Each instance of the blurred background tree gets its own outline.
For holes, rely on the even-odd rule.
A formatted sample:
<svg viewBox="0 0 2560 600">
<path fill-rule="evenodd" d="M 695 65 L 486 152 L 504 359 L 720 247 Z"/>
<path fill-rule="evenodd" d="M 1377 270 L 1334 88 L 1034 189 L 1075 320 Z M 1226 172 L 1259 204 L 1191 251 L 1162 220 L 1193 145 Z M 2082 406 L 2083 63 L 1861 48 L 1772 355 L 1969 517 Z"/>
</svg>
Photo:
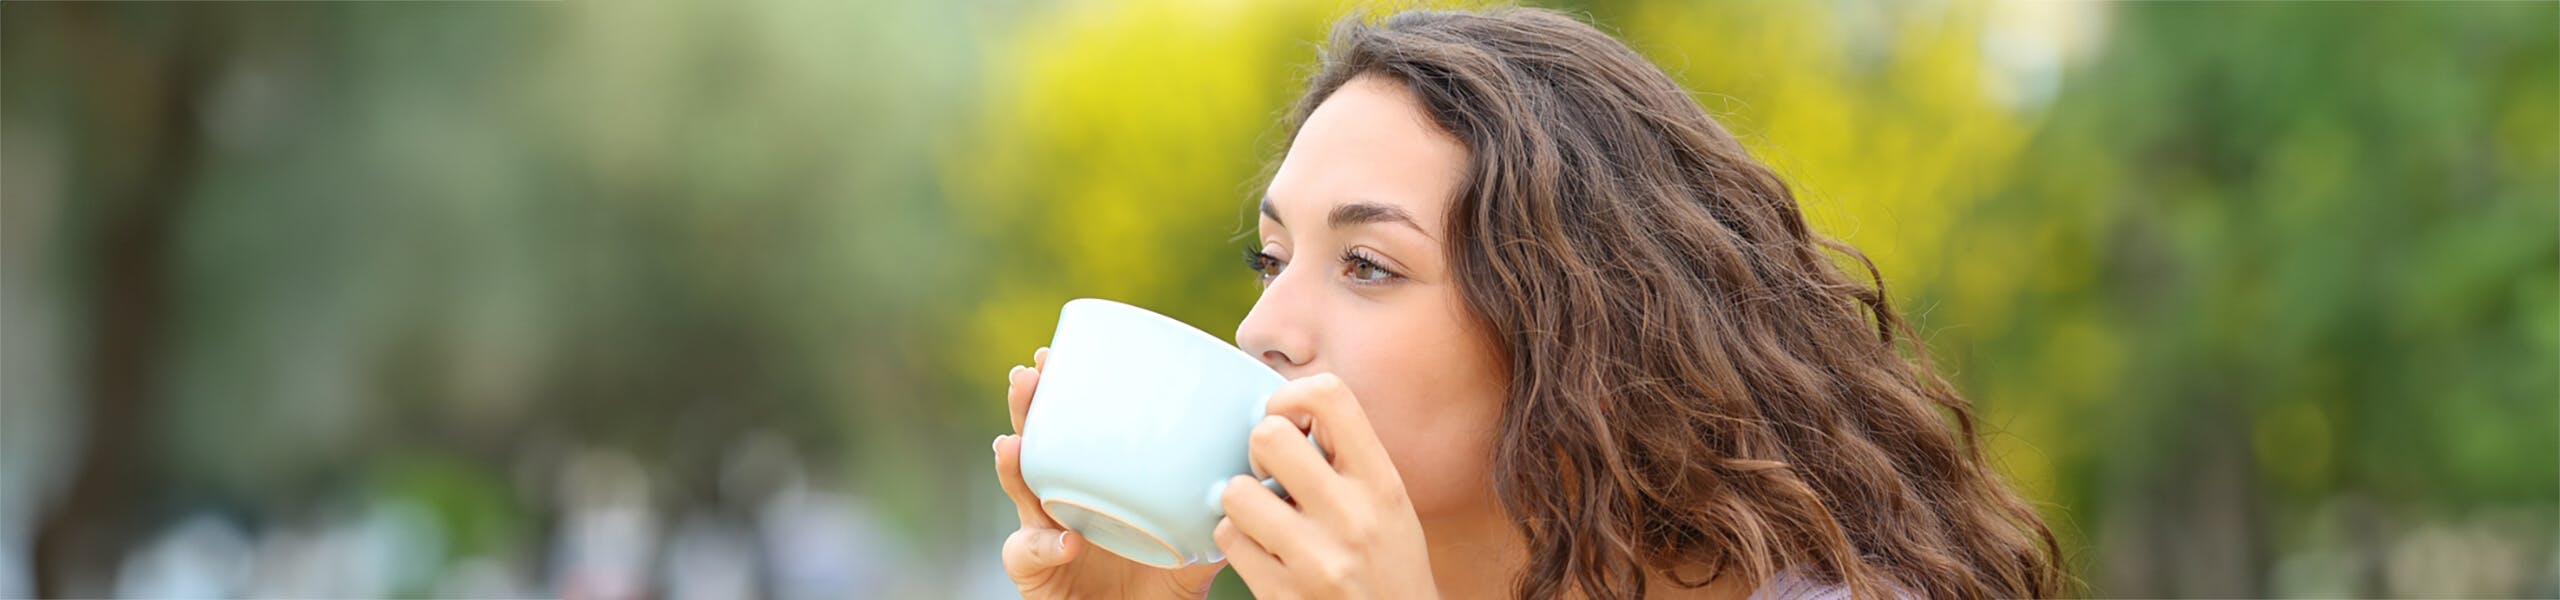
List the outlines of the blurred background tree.
<svg viewBox="0 0 2560 600">
<path fill-rule="evenodd" d="M 0 578 L 0 596 L 999 596 L 1011 593 L 994 559 L 1012 510 L 992 485 L 983 440 L 1004 430 L 998 373 L 1043 343 L 1064 300 L 1096 295 L 1150 306 L 1220 334 L 1231 332 L 1257 293 L 1237 259 L 1262 169 L 1282 151 L 1278 124 L 1331 19 L 1364 10 L 1334 2 L 979 2 L 968 3 L 0 4 Z M 2094 593 L 2107 596 L 2560 595 L 2560 63 L 2560 4 L 1564 2 L 1658 61 L 1792 182 L 1820 229 L 1864 248 L 1992 431 L 1986 446 L 2047 513 Z"/>
<path fill-rule="evenodd" d="M 2005 417 L 2008 428 L 2052 466 L 2053 496 L 2089 542 L 2085 574 L 2112 596 L 2487 596 L 2551 592 L 2560 462 L 2560 224 L 2559 6 L 2292 5 L 2234 4 L 2121 6 L 2102 57 L 2064 82 L 2015 177 L 1958 218 L 1967 234 L 1950 241 L 1936 289 L 1936 345 L 1960 357 L 1965 388 Z"/>
</svg>

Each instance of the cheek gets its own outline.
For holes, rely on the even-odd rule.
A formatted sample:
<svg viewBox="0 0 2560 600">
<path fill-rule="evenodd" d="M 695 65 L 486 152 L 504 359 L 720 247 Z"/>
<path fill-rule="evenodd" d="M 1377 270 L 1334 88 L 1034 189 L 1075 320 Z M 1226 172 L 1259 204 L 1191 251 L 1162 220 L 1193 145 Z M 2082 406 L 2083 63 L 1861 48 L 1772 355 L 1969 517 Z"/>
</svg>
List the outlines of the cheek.
<svg viewBox="0 0 2560 600">
<path fill-rule="evenodd" d="M 1479 506 L 1492 501 L 1491 456 L 1506 383 L 1495 360 L 1445 313 L 1390 319 L 1343 331 L 1351 337 L 1336 337 L 1342 351 L 1331 354 L 1331 368 L 1354 390 L 1422 516 Z"/>
</svg>

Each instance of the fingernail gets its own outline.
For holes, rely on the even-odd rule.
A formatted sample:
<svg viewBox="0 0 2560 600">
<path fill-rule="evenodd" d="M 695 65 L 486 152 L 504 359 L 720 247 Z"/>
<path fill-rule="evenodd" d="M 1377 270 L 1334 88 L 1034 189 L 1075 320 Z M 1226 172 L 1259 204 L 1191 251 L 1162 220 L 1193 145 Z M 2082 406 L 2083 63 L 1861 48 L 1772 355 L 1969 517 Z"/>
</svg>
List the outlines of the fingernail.
<svg viewBox="0 0 2560 600">
<path fill-rule="evenodd" d="M 991 451 L 1000 451 L 1000 445 L 1002 440 L 1005 436 L 1004 434 L 1000 434 L 991 440 Z"/>
<path fill-rule="evenodd" d="M 1019 375 L 1027 367 L 1020 365 L 1014 365 L 1009 370 L 1007 374 L 1007 379 L 1010 380 Z"/>
<path fill-rule="evenodd" d="M 1066 539 L 1068 535 L 1072 535 L 1072 532 L 1063 532 L 1054 539 L 1053 548 L 1054 556 L 1063 555 L 1065 549 Z"/>
</svg>

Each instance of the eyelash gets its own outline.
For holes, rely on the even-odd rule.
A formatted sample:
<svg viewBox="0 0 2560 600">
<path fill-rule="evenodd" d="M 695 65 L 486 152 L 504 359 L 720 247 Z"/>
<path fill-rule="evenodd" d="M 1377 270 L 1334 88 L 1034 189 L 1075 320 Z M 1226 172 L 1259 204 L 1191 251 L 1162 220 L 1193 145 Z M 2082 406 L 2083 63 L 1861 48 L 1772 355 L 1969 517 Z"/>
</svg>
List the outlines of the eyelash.
<svg viewBox="0 0 2560 600">
<path fill-rule="evenodd" d="M 1283 263 L 1278 259 L 1253 247 L 1244 247 L 1243 252 L 1243 259 L 1248 269 L 1257 273 L 1257 281 L 1266 284 L 1277 275 L 1275 269 Z"/>
<path fill-rule="evenodd" d="M 1338 258 L 1345 266 L 1346 271 L 1363 268 L 1372 269 L 1384 276 L 1375 280 L 1352 279 L 1352 283 L 1362 285 L 1379 285 L 1393 282 L 1404 278 L 1401 274 L 1388 268 L 1359 248 L 1346 248 Z M 1258 281 L 1266 285 L 1279 274 L 1275 271 L 1287 263 L 1254 247 L 1245 247 L 1242 258 L 1249 269 L 1256 272 Z"/>
<path fill-rule="evenodd" d="M 1375 280 L 1365 280 L 1357 278 L 1351 279 L 1354 283 L 1371 285 L 1389 283 L 1399 279 L 1403 276 L 1386 267 L 1380 262 L 1358 248 L 1346 248 L 1338 259 L 1350 269 L 1354 269 L 1363 267 L 1375 270 L 1385 276 Z"/>
</svg>

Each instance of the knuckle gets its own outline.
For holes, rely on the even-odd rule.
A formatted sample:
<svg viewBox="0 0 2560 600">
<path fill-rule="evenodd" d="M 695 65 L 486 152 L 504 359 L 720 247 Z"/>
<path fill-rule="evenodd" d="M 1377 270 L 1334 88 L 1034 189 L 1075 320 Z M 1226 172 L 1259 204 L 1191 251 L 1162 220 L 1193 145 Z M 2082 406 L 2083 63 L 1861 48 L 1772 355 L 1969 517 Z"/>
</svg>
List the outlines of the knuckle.
<svg viewBox="0 0 2560 600">
<path fill-rule="evenodd" d="M 1272 444 L 1272 441 L 1279 441 L 1283 433 L 1280 433 L 1280 426 L 1273 426 L 1268 420 L 1261 423 L 1254 423 L 1254 433 L 1252 433 L 1252 441 L 1256 444 Z"/>
<path fill-rule="evenodd" d="M 1307 378 L 1293 381 L 1272 396 L 1266 410 L 1273 415 L 1290 414 L 1294 420 L 1333 410 L 1351 399 L 1347 386 L 1337 377 L 1330 374 L 1321 374 Z"/>
<path fill-rule="evenodd" d="M 1323 373 L 1310 378 L 1310 391 L 1327 396 L 1337 395 L 1342 392 L 1347 391 L 1347 387 L 1339 377 L 1331 373 Z"/>
<path fill-rule="evenodd" d="M 1231 521 L 1222 519 L 1213 530 L 1213 541 L 1222 549 L 1234 547 L 1241 539 L 1241 534 Z"/>
<path fill-rule="evenodd" d="M 1242 494 L 1246 493 L 1243 488 L 1248 487 L 1238 482 L 1232 482 L 1220 492 L 1220 500 L 1222 507 L 1232 513 L 1235 505 L 1243 499 Z M 1221 520 L 1221 527 L 1232 527 L 1227 520 Z"/>
<path fill-rule="evenodd" d="M 1364 513 L 1354 512 L 1341 518 L 1339 526 L 1343 537 L 1348 540 L 1359 541 L 1369 540 L 1377 529 L 1377 521 L 1375 517 Z"/>
<path fill-rule="evenodd" d="M 1250 433 L 1250 442 L 1258 447 L 1271 445 L 1285 441 L 1290 437 L 1289 428 L 1276 425 L 1269 421 L 1265 421 L 1256 426 Z M 1261 448 L 1267 450 L 1271 448 Z"/>
<path fill-rule="evenodd" d="M 1350 576 L 1351 566 L 1349 561 L 1338 555 L 1312 561 L 1308 575 L 1318 587 L 1325 589 L 1339 588 Z"/>
<path fill-rule="evenodd" d="M 1274 403 L 1279 403 L 1284 400 L 1291 406 L 1305 404 L 1319 399 L 1330 390 L 1332 385 L 1338 383 L 1338 378 L 1326 373 L 1291 381 L 1282 387 L 1279 393 L 1274 393 Z"/>
</svg>

